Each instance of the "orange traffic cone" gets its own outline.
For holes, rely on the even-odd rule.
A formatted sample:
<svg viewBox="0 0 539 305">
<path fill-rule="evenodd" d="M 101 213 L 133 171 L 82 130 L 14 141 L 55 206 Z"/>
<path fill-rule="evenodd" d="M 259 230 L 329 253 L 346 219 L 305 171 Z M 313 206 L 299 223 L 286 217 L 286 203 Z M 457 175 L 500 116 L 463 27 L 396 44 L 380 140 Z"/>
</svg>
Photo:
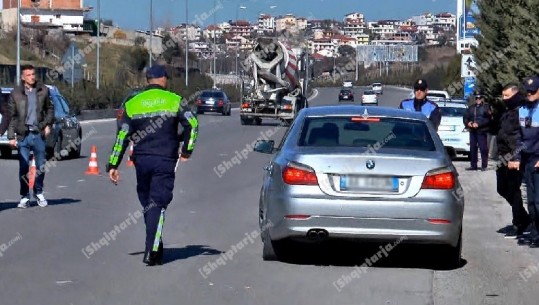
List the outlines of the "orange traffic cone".
<svg viewBox="0 0 539 305">
<path fill-rule="evenodd" d="M 133 143 L 131 143 L 130 148 L 130 149 L 127 162 L 127 166 L 131 167 L 134 166 L 134 162 L 132 161 L 133 147 Z"/>
<path fill-rule="evenodd" d="M 28 179 L 29 188 L 32 189 L 33 189 L 35 181 L 36 172 L 36 168 L 35 159 L 33 155 L 31 157 L 31 163 L 29 172 L 27 177 Z"/>
<path fill-rule="evenodd" d="M 95 145 L 92 146 L 92 147 L 88 170 L 84 173 L 87 175 L 98 175 L 100 174 L 98 166 L 97 155 L 97 150 Z"/>
</svg>

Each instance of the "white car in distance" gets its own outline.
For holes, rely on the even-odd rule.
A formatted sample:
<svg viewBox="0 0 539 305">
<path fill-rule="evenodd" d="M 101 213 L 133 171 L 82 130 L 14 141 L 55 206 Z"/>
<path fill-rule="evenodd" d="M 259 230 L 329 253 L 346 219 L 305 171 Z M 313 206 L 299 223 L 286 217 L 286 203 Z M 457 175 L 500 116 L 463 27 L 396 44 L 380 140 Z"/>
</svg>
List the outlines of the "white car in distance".
<svg viewBox="0 0 539 305">
<path fill-rule="evenodd" d="M 364 105 L 368 105 L 366 104 L 373 105 L 378 105 L 378 97 L 375 91 L 371 90 L 366 90 L 363 92 L 361 104 Z"/>
<path fill-rule="evenodd" d="M 441 122 L 437 132 L 439 136 L 451 157 L 455 158 L 459 155 L 464 155 L 469 156 L 470 150 L 469 131 L 465 127 L 463 120 L 464 115 L 467 110 L 467 105 L 462 103 L 448 102 L 442 102 L 437 103 L 440 109 L 441 115 Z"/>
</svg>

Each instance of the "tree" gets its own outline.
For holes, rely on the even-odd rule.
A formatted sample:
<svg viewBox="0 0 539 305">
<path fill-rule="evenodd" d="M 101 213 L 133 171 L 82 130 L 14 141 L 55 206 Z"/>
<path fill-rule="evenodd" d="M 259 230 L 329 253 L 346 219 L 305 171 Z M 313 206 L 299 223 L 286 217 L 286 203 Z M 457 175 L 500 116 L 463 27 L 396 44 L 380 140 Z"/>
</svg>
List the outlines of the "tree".
<svg viewBox="0 0 539 305">
<path fill-rule="evenodd" d="M 352 46 L 348 45 L 340 45 L 338 49 L 338 54 L 341 56 L 347 57 L 354 58 L 355 54 L 355 50 Z"/>
<path fill-rule="evenodd" d="M 539 71 L 539 51 L 535 37 L 539 37 L 539 32 L 536 25 L 539 18 L 539 0 L 519 1 L 518 5 L 511 2 L 492 0 L 482 0 L 477 2 L 481 14 L 476 17 L 478 27 L 481 33 L 477 38 L 479 46 L 472 48 L 476 64 L 477 85 L 481 87 L 491 98 L 500 95 L 501 90 L 506 83 L 514 81 L 519 81 L 528 76 L 535 74 Z"/>
</svg>

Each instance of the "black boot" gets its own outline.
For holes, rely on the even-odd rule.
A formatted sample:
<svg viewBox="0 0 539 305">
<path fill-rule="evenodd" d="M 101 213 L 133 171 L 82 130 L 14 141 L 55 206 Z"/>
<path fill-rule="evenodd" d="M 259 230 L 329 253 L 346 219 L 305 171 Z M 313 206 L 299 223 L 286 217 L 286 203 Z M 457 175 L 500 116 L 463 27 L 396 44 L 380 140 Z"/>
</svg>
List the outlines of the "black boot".
<svg viewBox="0 0 539 305">
<path fill-rule="evenodd" d="M 146 250 L 145 253 L 144 257 L 143 262 L 149 266 L 160 265 L 162 265 L 163 261 L 163 254 L 164 250 L 163 249 L 163 245 L 162 240 L 159 245 L 158 251 L 150 251 Z"/>
</svg>

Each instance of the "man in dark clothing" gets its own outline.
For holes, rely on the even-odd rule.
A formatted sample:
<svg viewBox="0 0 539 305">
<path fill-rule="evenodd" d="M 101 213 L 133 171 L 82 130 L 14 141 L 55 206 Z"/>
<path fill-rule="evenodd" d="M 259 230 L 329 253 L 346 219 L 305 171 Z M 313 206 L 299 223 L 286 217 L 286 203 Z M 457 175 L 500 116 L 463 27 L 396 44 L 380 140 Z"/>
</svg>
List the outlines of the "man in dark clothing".
<svg viewBox="0 0 539 305">
<path fill-rule="evenodd" d="M 403 100 L 399 105 L 399 109 L 402 109 L 414 112 L 422 112 L 426 117 L 430 119 L 430 120 L 437 131 L 441 121 L 441 113 L 438 105 L 431 101 L 427 99 L 428 86 L 426 80 L 422 79 L 418 79 L 414 84 L 414 98 L 412 99 Z"/>
<path fill-rule="evenodd" d="M 487 138 L 491 120 L 491 114 L 489 105 L 484 100 L 484 95 L 479 91 L 475 91 L 475 104 L 468 108 L 463 118 L 464 125 L 468 128 L 470 136 L 470 151 L 471 167 L 466 168 L 466 170 L 477 170 L 478 156 L 478 146 L 481 153 L 481 171 L 486 171 L 488 164 L 488 151 Z"/>
<path fill-rule="evenodd" d="M 28 208 L 30 199 L 30 193 L 28 181 L 26 177 L 29 171 L 30 152 L 33 151 L 36 168 L 41 169 L 45 165 L 46 149 L 45 139 L 50 134 L 54 120 L 54 107 L 50 99 L 48 87 L 41 83 L 36 81 L 35 67 L 29 65 L 22 65 L 21 72 L 22 85 L 14 88 L 9 98 L 8 108 L 11 119 L 8 129 L 8 137 L 11 147 L 18 147 L 19 161 L 19 171 L 20 191 L 21 199 L 18 206 L 20 208 Z M 34 190 L 34 195 L 39 206 L 43 207 L 47 206 L 47 201 L 43 194 L 43 187 L 45 172 L 40 170 L 35 179 Z"/>
<path fill-rule="evenodd" d="M 517 169 L 509 169 L 508 162 L 514 161 L 517 153 L 517 144 L 520 138 L 519 108 L 523 103 L 525 98 L 519 91 L 518 84 L 507 84 L 502 91 L 503 100 L 507 110 L 501 116 L 499 123 L 500 128 L 496 137 L 498 150 L 498 164 L 496 172 L 497 184 L 497 192 L 512 206 L 512 220 L 513 228 L 506 233 L 507 238 L 521 237 L 530 223 L 530 219 L 526 210 L 524 209 L 522 195 L 520 187 L 522 182 L 522 172 Z"/>
</svg>

